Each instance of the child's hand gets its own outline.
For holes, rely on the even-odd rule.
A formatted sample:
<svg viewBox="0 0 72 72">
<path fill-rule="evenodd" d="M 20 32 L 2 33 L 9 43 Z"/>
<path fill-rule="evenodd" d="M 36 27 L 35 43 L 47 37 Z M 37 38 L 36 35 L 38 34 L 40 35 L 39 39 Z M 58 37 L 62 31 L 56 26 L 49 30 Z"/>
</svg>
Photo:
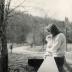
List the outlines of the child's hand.
<svg viewBox="0 0 72 72">
<path fill-rule="evenodd" d="M 52 56 L 51 52 L 48 52 L 44 54 L 44 58 L 45 60 L 47 56 Z"/>
</svg>

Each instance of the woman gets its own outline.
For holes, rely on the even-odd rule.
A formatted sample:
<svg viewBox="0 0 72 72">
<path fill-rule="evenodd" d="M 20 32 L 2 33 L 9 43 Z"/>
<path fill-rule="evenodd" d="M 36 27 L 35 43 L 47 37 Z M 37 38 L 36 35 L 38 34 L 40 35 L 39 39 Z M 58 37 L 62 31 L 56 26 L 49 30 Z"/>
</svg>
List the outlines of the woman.
<svg viewBox="0 0 72 72">
<path fill-rule="evenodd" d="M 52 24 L 51 24 L 49 25 L 47 26 L 49 27 L 46 27 L 48 34 L 46 37 L 47 45 L 46 52 L 45 56 L 49 55 L 53 56 L 58 68 L 60 72 L 62 72 L 63 68 L 64 60 L 65 56 L 64 58 L 65 54 L 66 48 L 66 38 L 64 34 L 60 32 L 56 25 Z M 50 36 L 50 37 L 49 38 L 49 36 Z"/>
</svg>

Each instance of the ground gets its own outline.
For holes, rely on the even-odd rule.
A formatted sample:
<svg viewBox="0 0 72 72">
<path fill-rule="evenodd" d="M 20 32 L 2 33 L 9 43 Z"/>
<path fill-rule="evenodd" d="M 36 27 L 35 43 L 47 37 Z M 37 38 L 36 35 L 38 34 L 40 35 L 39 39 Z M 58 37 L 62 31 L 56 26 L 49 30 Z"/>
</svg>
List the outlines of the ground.
<svg viewBox="0 0 72 72">
<path fill-rule="evenodd" d="M 34 68 L 30 66 L 28 66 L 28 55 L 23 55 L 23 54 L 14 54 L 14 53 L 13 54 L 9 54 L 9 72 L 14 72 L 16 70 L 18 72 L 19 71 L 19 72 L 35 72 Z M 18 70 L 18 71 L 17 70 Z"/>
<path fill-rule="evenodd" d="M 42 46 L 37 46 L 34 48 L 30 48 L 30 46 L 22 46 L 18 47 L 14 47 L 11 54 L 10 48 L 9 50 L 8 48 L 9 53 L 8 56 L 9 54 L 9 72 L 36 72 L 36 70 L 32 67 L 28 65 L 28 59 L 29 57 L 33 57 L 37 58 L 35 57 L 39 58 L 42 57 L 43 53 L 42 51 L 41 53 L 42 49 L 41 51 Z M 72 52 L 67 52 L 66 55 L 66 61 L 64 65 L 65 72 L 71 72 L 72 70 Z M 70 47 L 69 50 L 71 50 Z M 70 45 L 69 44 L 69 46 L 70 46 Z"/>
<path fill-rule="evenodd" d="M 36 72 L 36 69 L 35 71 L 34 67 L 29 66 L 28 63 L 28 58 L 33 57 L 37 58 L 35 57 L 39 58 L 42 57 L 43 53 L 44 52 L 38 52 L 41 51 L 41 47 L 40 49 L 41 45 L 40 47 L 38 45 L 39 49 L 35 48 L 36 49 L 32 48 L 30 49 L 29 50 L 30 46 L 22 46 L 20 47 L 13 48 L 12 53 L 11 53 L 10 49 L 8 49 L 9 53 L 8 56 L 9 54 L 8 58 L 9 56 L 9 72 L 14 72 L 14 70 L 17 70 L 15 71 L 20 70 L 20 72 Z"/>
</svg>

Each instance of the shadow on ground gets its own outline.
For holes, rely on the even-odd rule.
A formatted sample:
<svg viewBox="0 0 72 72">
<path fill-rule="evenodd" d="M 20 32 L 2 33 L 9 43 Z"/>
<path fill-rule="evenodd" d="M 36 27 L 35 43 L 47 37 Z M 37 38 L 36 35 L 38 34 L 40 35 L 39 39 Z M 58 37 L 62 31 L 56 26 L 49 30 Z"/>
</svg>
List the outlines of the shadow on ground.
<svg viewBox="0 0 72 72">
<path fill-rule="evenodd" d="M 64 72 L 72 72 L 72 64 L 69 64 L 69 63 L 65 61 L 64 66 Z"/>
</svg>

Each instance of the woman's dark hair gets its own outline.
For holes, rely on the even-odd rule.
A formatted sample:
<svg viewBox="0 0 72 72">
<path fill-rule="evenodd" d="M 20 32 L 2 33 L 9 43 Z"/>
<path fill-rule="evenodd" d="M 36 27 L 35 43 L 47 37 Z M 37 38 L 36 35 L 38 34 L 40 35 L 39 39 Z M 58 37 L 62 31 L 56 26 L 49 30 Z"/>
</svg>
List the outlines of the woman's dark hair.
<svg viewBox="0 0 72 72">
<path fill-rule="evenodd" d="M 55 36 L 60 33 L 60 32 L 56 25 L 54 24 L 49 24 L 47 28 L 48 31 L 51 32 L 52 35 Z"/>
</svg>

